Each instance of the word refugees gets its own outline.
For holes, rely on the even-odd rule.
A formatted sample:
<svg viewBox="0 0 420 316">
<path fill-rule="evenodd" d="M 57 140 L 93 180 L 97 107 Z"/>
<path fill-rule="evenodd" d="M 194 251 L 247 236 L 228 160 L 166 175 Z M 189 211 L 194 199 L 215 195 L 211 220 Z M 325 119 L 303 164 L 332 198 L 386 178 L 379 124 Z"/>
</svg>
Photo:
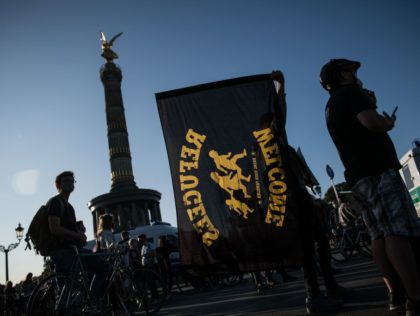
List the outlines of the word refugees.
<svg viewBox="0 0 420 316">
<path fill-rule="evenodd" d="M 217 170 L 208 173 L 199 171 L 199 162 L 202 148 L 207 136 L 197 133 L 192 129 L 188 129 L 185 138 L 186 143 L 181 148 L 179 164 L 179 181 L 182 198 L 188 217 L 194 228 L 201 237 L 203 244 L 209 247 L 219 238 L 220 233 L 211 220 L 203 200 L 203 193 L 199 191 L 200 177 L 209 176 L 229 197 L 224 201 L 228 208 L 244 220 L 248 220 L 251 214 L 255 214 L 255 210 L 260 208 L 255 208 L 249 204 L 253 201 L 260 200 L 261 196 L 259 180 L 255 153 L 249 158 L 254 169 L 254 182 L 250 181 L 252 176 L 243 174 L 242 169 L 239 165 L 239 160 L 244 160 L 248 157 L 246 149 L 234 154 L 230 152 L 222 154 L 213 149 L 208 154 L 203 156 L 211 159 Z M 275 228 L 283 227 L 286 211 L 287 189 L 285 172 L 282 166 L 282 161 L 278 145 L 274 140 L 274 136 L 270 128 L 252 132 L 262 154 L 264 167 L 264 172 L 267 176 L 268 201 L 265 217 L 265 224 L 273 224 Z M 256 186 L 253 191 L 249 187 L 253 182 Z M 257 200 L 248 192 L 255 192 Z"/>
<path fill-rule="evenodd" d="M 189 218 L 197 232 L 202 235 L 202 241 L 206 246 L 210 247 L 219 236 L 219 232 L 215 226 L 212 223 L 206 212 L 206 210 L 202 200 L 202 195 L 197 189 L 199 182 L 198 177 L 190 173 L 190 171 L 198 169 L 198 164 L 202 145 L 207 137 L 199 134 L 190 129 L 189 129 L 185 138 L 190 145 L 190 147 L 183 145 L 181 150 L 179 168 L 179 175 L 181 191 L 183 192 L 183 201 L 185 206 L 187 206 L 187 213 Z"/>
</svg>

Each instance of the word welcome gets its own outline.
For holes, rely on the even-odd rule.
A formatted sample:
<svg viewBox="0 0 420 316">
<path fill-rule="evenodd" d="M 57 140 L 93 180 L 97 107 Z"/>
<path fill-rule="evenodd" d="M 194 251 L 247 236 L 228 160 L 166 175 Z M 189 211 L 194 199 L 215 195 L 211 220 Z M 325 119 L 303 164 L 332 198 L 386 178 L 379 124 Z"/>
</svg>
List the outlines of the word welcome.
<svg viewBox="0 0 420 316">
<path fill-rule="evenodd" d="M 262 130 L 252 132 L 259 145 L 266 165 L 268 169 L 268 178 L 269 202 L 265 222 L 269 224 L 272 223 L 277 227 L 283 227 L 284 217 L 286 212 L 287 186 L 285 181 L 285 173 L 282 167 L 282 161 L 279 149 L 277 144 L 274 140 L 274 136 L 270 128 L 267 128 Z"/>
</svg>

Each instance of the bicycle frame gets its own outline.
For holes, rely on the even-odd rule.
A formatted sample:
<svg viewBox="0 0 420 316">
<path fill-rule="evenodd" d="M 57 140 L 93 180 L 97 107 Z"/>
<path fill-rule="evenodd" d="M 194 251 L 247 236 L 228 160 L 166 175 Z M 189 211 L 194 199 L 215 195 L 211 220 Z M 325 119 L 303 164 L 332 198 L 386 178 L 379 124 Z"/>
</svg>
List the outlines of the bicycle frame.
<svg viewBox="0 0 420 316">
<path fill-rule="evenodd" d="M 75 256 L 68 274 L 54 274 L 46 278 L 39 283 L 33 292 L 28 303 L 27 316 L 40 315 L 54 315 L 58 312 L 64 315 L 75 313 L 100 313 L 105 314 L 112 311 L 122 312 L 126 315 L 153 315 L 159 311 L 166 297 L 166 286 L 159 274 L 152 270 L 146 268 L 134 269 L 124 265 L 118 253 L 81 253 L 74 247 Z M 103 290 L 104 290 L 106 302 L 98 302 L 91 291 L 91 277 L 85 268 L 83 258 L 89 256 L 103 256 L 112 258 L 112 269 Z"/>
</svg>

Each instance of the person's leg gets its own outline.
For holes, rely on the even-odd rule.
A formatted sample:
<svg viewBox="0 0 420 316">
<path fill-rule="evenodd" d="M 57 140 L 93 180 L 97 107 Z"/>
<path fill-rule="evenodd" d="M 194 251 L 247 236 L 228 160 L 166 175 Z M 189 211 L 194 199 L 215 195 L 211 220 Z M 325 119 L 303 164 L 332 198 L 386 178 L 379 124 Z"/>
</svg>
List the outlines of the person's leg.
<svg viewBox="0 0 420 316">
<path fill-rule="evenodd" d="M 310 233 L 307 237 L 302 236 L 303 241 L 303 265 L 304 279 L 306 290 L 307 295 L 305 300 L 306 310 L 308 314 L 317 313 L 321 313 L 336 311 L 343 307 L 343 301 L 328 297 L 322 294 L 320 290 L 317 278 L 317 268 L 315 254 L 315 243 Z"/>
<path fill-rule="evenodd" d="M 264 271 L 264 275 L 268 285 L 272 286 L 273 285 L 278 284 L 278 283 L 274 278 L 272 274 L 272 271 L 268 269 Z"/>
<path fill-rule="evenodd" d="M 302 254 L 302 265 L 304 282 L 307 298 L 312 299 L 318 297 L 320 294 L 320 290 L 317 278 L 318 277 L 316 257 L 315 246 L 315 232 L 314 228 L 315 222 L 315 217 L 312 199 L 307 192 L 300 192 L 296 202 L 297 202 L 297 207 L 299 211 L 299 230 L 301 238 Z"/>
<path fill-rule="evenodd" d="M 398 171 L 392 170 L 388 170 L 380 175 L 380 181 L 378 185 L 378 195 L 377 204 L 373 203 L 375 209 L 374 213 L 381 228 L 384 233 L 385 250 L 388 260 L 400 278 L 409 298 L 420 303 L 420 275 L 417 266 L 413 250 L 408 236 L 419 236 L 420 232 L 420 222 L 415 209 L 410 195 Z"/>
<path fill-rule="evenodd" d="M 402 310 L 404 307 L 406 299 L 406 295 L 405 290 L 400 281 L 400 279 L 394 268 L 388 258 L 386 253 L 385 240 L 384 238 L 380 238 L 372 241 L 372 252 L 373 258 L 379 269 L 382 275 L 385 284 L 388 290 L 388 299 L 389 309 L 393 311 Z"/>
<path fill-rule="evenodd" d="M 328 239 L 326 235 L 322 230 L 318 229 L 315 236 L 316 236 L 317 248 L 319 264 L 326 288 L 332 290 L 337 287 L 337 283 L 334 275 L 331 268 L 331 258 Z"/>
<path fill-rule="evenodd" d="M 413 250 L 415 259 L 416 259 L 417 269 L 419 272 L 420 274 L 420 238 L 418 237 L 411 237 L 409 238 L 411 246 Z"/>
<path fill-rule="evenodd" d="M 405 288 L 409 298 L 416 301 L 420 301 L 420 277 L 417 268 L 416 262 L 410 242 L 407 238 L 399 236 L 390 236 L 385 238 L 385 249 L 387 257 L 395 270 L 401 279 L 401 281 Z"/>
<path fill-rule="evenodd" d="M 389 260 L 386 252 L 385 243 L 385 238 L 380 238 L 382 239 L 377 239 L 372 241 L 372 252 L 373 258 L 379 269 L 382 274 L 385 284 L 390 292 L 395 292 L 401 290 L 400 284 L 399 277 L 394 268 Z"/>
<path fill-rule="evenodd" d="M 256 287 L 259 285 L 260 286 L 261 286 L 262 280 L 261 276 L 261 272 L 260 271 L 256 271 L 251 273 L 252 277 L 253 280 Z"/>
<path fill-rule="evenodd" d="M 385 285 L 393 292 L 397 290 L 398 286 L 398 276 L 404 286 L 409 298 L 415 302 L 420 300 L 420 277 L 416 265 L 412 249 L 408 239 L 400 236 L 418 236 L 420 232 L 420 223 L 418 219 L 410 196 L 397 170 L 388 170 L 377 176 L 369 177 L 362 179 L 353 187 L 352 191 L 364 207 L 363 218 L 373 241 L 372 245 L 374 258 L 379 268 L 383 274 Z"/>
<path fill-rule="evenodd" d="M 261 272 L 259 271 L 253 271 L 255 272 L 251 272 L 251 274 L 254 284 L 257 294 L 261 292 L 262 288 L 262 281 Z"/>
<path fill-rule="evenodd" d="M 307 191 L 297 191 L 300 189 L 296 187 L 297 193 L 295 199 L 292 201 L 296 203 L 292 206 L 296 207 L 298 215 L 299 229 L 302 251 L 302 264 L 304 280 L 306 291 L 305 307 L 308 314 L 324 312 L 330 312 L 338 310 L 343 307 L 343 301 L 333 299 L 321 294 L 317 278 L 317 268 L 315 252 L 314 227 L 314 214 L 312 198 Z"/>
<path fill-rule="evenodd" d="M 304 282 L 308 298 L 314 298 L 320 295 L 320 291 L 319 286 L 317 278 L 317 267 L 315 253 L 315 243 L 312 234 L 310 228 L 307 232 L 303 232 L 302 236 L 303 258 L 303 272 Z"/>
</svg>

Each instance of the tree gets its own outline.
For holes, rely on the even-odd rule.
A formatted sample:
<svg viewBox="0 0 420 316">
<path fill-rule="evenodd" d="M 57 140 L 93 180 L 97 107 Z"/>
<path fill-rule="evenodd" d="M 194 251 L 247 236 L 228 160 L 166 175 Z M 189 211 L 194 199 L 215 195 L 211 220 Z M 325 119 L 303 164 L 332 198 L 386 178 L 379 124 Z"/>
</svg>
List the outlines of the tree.
<svg viewBox="0 0 420 316">
<path fill-rule="evenodd" d="M 44 257 L 44 262 L 43 266 L 44 270 L 43 271 L 39 277 L 40 281 L 41 280 L 53 274 L 54 273 L 53 264 L 50 258 L 48 257 Z"/>
</svg>

